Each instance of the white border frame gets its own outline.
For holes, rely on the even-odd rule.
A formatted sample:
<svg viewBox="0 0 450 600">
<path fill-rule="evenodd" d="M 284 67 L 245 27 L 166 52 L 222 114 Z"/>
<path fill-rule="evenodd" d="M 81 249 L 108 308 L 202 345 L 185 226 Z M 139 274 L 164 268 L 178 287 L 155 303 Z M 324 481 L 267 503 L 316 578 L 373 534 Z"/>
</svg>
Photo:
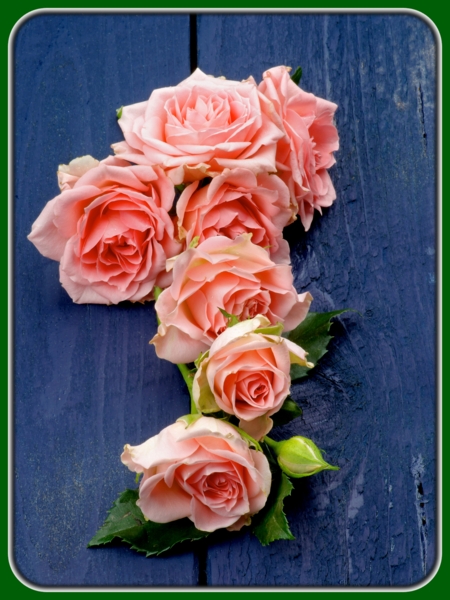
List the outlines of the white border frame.
<svg viewBox="0 0 450 600">
<path fill-rule="evenodd" d="M 309 14 L 408 14 L 423 20 L 434 33 L 437 51 L 436 58 L 436 143 L 437 156 L 436 191 L 436 239 L 438 251 L 436 255 L 436 320 L 437 330 L 436 348 L 437 352 L 436 371 L 437 394 L 436 401 L 436 440 L 437 444 L 436 467 L 436 558 L 433 567 L 425 578 L 411 586 L 373 586 L 357 587 L 337 586 L 260 587 L 256 586 L 234 587 L 193 586 L 188 588 L 178 587 L 138 586 L 69 586 L 59 587 L 34 585 L 21 574 L 15 564 L 13 553 L 13 491 L 14 487 L 13 468 L 13 392 L 12 388 L 13 370 L 13 357 L 10 351 L 8 358 L 8 490 L 8 558 L 11 569 L 18 580 L 31 590 L 51 592 L 149 592 L 267 592 L 271 593 L 286 592 L 395 592 L 412 591 L 422 588 L 434 578 L 440 567 L 442 560 L 442 378 L 442 256 L 442 41 L 438 28 L 428 16 L 417 10 L 405 8 L 360 8 L 282 8 L 278 9 L 232 8 L 207 9 L 203 8 L 132 8 L 128 9 L 106 8 L 55 8 L 31 10 L 18 20 L 11 31 L 8 42 L 8 172 L 9 176 L 8 191 L 8 348 L 13 347 L 13 244 L 13 160 L 12 144 L 14 129 L 14 116 L 13 112 L 14 98 L 12 82 L 14 70 L 13 57 L 13 44 L 16 33 L 27 20 L 40 14 L 71 14 L 82 13 L 103 14 L 176 13 L 199 14 L 241 13 L 268 14 L 304 13 Z"/>
</svg>

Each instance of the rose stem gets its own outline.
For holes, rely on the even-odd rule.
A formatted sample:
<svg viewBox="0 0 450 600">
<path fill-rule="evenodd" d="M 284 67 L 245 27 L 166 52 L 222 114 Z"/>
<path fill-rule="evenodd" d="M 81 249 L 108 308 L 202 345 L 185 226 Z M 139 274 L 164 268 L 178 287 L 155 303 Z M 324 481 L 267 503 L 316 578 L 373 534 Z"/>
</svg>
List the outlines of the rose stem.
<svg viewBox="0 0 450 600">
<path fill-rule="evenodd" d="M 263 441 L 272 449 L 276 452 L 276 448 L 281 444 L 278 442 L 277 442 L 269 437 L 265 435 L 262 441 Z"/>
<path fill-rule="evenodd" d="M 186 364 L 176 364 L 179 369 L 188 388 L 190 396 L 190 410 L 191 414 L 199 414 L 194 401 L 192 394 L 193 381 L 194 373 L 188 368 Z"/>
<path fill-rule="evenodd" d="M 190 414 L 199 414 L 194 401 L 192 394 L 192 390 L 194 373 L 188 368 L 186 364 L 177 364 L 177 366 L 180 371 L 187 386 L 189 392 L 190 398 Z M 163 290 L 155 285 L 154 292 L 155 303 Z M 155 312 L 158 325 L 161 325 L 158 315 L 155 310 Z"/>
</svg>

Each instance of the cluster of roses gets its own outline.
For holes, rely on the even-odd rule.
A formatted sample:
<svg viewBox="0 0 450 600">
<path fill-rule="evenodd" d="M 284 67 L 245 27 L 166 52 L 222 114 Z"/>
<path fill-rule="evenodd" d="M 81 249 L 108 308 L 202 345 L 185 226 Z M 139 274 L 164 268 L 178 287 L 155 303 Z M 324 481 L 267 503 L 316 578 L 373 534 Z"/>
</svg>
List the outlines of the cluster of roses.
<svg viewBox="0 0 450 600">
<path fill-rule="evenodd" d="M 297 294 L 293 282 L 288 245 L 282 229 L 299 217 L 308 231 L 315 211 L 330 205 L 336 197 L 327 169 L 334 163 L 333 151 L 338 150 L 338 136 L 333 121 L 336 105 L 304 91 L 291 79 L 288 68 L 280 66 L 266 71 L 259 86 L 252 78 L 242 82 L 207 76 L 198 69 L 176 87 L 156 89 L 147 101 L 122 108 L 117 112 L 125 140 L 113 145 L 115 155 L 100 161 L 86 155 L 58 168 L 60 195 L 48 202 L 28 236 L 42 254 L 60 262 L 60 282 L 75 302 L 114 304 L 125 300 L 138 301 L 154 300 L 160 328 L 152 341 L 159 357 L 178 364 L 191 394 L 191 413 L 138 447 L 126 446 L 121 460 L 132 470 L 143 474 L 137 503 L 146 519 L 163 524 L 187 517 L 202 531 L 240 528 L 265 506 L 273 478 L 267 457 L 261 450 L 260 441 L 268 445 L 286 474 L 302 477 L 328 467 L 314 443 L 299 437 L 278 444 L 266 436 L 274 424 L 271 417 L 281 409 L 289 394 L 291 364 L 312 367 L 305 350 L 280 334 L 295 328 L 306 318 L 312 298 L 309 293 Z"/>
</svg>

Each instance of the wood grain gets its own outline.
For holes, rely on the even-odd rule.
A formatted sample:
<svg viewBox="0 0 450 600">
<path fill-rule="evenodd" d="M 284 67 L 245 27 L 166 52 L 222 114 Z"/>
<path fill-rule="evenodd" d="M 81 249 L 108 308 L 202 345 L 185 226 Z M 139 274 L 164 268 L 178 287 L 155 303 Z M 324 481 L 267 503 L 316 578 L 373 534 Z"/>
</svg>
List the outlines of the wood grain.
<svg viewBox="0 0 450 600">
<path fill-rule="evenodd" d="M 152 561 L 123 547 L 86 550 L 86 544 L 103 522 L 113 501 L 125 487 L 134 487 L 134 476 L 118 460 L 125 443 L 139 444 L 189 410 L 189 398 L 180 375 L 174 365 L 158 359 L 148 342 L 157 329 L 153 304 L 114 307 L 74 305 L 59 283 L 58 264 L 41 256 L 25 237 L 46 202 L 57 194 L 56 165 L 88 153 L 100 159 L 111 153 L 110 144 L 122 138 L 114 110 L 120 106 L 146 99 L 154 87 L 174 85 L 189 75 L 189 17 L 185 15 L 40 15 L 23 24 L 15 39 L 15 310 L 15 558 L 18 569 L 31 582 L 42 585 L 194 585 L 197 581 L 196 557 L 189 549 L 180 555 Z"/>
<path fill-rule="evenodd" d="M 292 394 L 305 411 L 300 419 L 273 434 L 276 438 L 300 433 L 312 438 L 340 470 L 297 481 L 286 509 L 296 541 L 276 542 L 265 549 L 246 531 L 182 549 L 168 557 L 147 559 L 123 547 L 86 550 L 86 545 L 119 492 L 135 480 L 118 459 L 124 443 L 140 443 L 189 410 L 188 394 L 175 366 L 157 359 L 148 342 L 156 328 L 153 305 L 75 306 L 58 282 L 58 265 L 42 257 L 25 238 L 46 201 L 57 195 L 56 166 L 88 153 L 102 159 L 121 135 L 114 116 L 116 107 L 146 99 L 154 88 L 176 84 L 190 73 L 189 15 L 38 15 L 23 24 L 14 40 L 14 178 L 14 348 L 15 562 L 23 577 L 40 586 L 191 586 L 201 583 L 213 586 L 403 586 L 418 582 L 432 569 L 436 550 L 436 399 L 435 394 L 436 262 L 436 42 L 428 25 L 412 15 L 256 15 L 206 14 L 197 16 L 198 66 L 208 73 L 239 80 L 279 64 L 303 67 L 302 88 L 339 104 L 336 120 L 342 145 L 331 173 L 339 199 L 305 234 L 298 223 L 287 228 L 297 289 L 313 293 L 313 311 L 352 307 L 361 313 L 347 313 L 336 324 L 329 352 L 308 380 L 293 387 Z"/>
<path fill-rule="evenodd" d="M 247 533 L 240 542 L 223 542 L 210 549 L 208 556 L 208 581 L 211 585 L 282 586 L 352 586 L 409 585 L 423 579 L 435 560 L 435 225 L 436 209 L 435 150 L 436 46 L 432 31 L 418 18 L 408 15 L 200 15 L 198 23 L 199 65 L 205 72 L 242 80 L 251 74 L 259 81 L 264 69 L 281 64 L 303 67 L 302 88 L 339 104 L 336 118 L 341 147 L 331 174 L 339 199 L 315 221 L 307 235 L 297 223 L 287 229 L 298 291 L 309 290 L 315 298 L 311 309 L 317 311 L 351 307 L 361 312 L 341 316 L 330 351 L 309 381 L 293 386 L 293 395 L 304 408 L 303 416 L 278 435 L 302 434 L 314 439 L 329 461 L 342 469 L 299 481 L 288 503 L 288 514 L 296 542 L 277 542 L 265 549 Z"/>
</svg>

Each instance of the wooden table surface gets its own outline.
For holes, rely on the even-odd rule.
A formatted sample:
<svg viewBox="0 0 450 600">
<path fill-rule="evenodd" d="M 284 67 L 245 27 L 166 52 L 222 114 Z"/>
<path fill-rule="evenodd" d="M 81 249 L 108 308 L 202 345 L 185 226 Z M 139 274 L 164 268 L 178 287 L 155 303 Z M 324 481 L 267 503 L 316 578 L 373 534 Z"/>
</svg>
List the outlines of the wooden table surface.
<svg viewBox="0 0 450 600">
<path fill-rule="evenodd" d="M 17 571 L 34 586 L 411 586 L 431 571 L 436 557 L 436 170 L 436 39 L 427 23 L 410 14 L 203 14 L 40 14 L 21 24 L 14 41 L 14 369 L 14 554 Z M 314 312 L 350 307 L 361 313 L 346 313 L 334 327 L 335 336 L 328 354 L 308 380 L 293 386 L 292 395 L 303 408 L 303 416 L 275 434 L 274 438 L 300 434 L 313 438 L 339 470 L 299 480 L 285 506 L 296 541 L 277 541 L 264 549 L 248 531 L 186 546 L 166 557 L 146 558 L 120 545 L 90 550 L 85 546 L 102 522 L 115 497 L 126 487 L 134 487 L 134 476 L 118 460 L 124 443 L 139 444 L 190 410 L 188 393 L 175 365 L 158 359 L 148 342 L 157 329 L 153 304 L 108 306 L 74 304 L 59 284 L 58 264 L 41 256 L 26 237 L 45 203 L 57 194 L 56 166 L 86 153 L 101 159 L 110 153 L 110 144 L 121 139 L 115 108 L 147 99 L 154 88 L 174 85 L 188 76 L 195 63 L 208 74 L 241 80 L 252 74 L 259 82 L 264 69 L 281 64 L 303 67 L 302 88 L 339 104 L 336 119 L 341 145 L 331 172 L 338 198 L 306 235 L 298 223 L 287 229 L 297 290 L 312 292 Z"/>
</svg>

